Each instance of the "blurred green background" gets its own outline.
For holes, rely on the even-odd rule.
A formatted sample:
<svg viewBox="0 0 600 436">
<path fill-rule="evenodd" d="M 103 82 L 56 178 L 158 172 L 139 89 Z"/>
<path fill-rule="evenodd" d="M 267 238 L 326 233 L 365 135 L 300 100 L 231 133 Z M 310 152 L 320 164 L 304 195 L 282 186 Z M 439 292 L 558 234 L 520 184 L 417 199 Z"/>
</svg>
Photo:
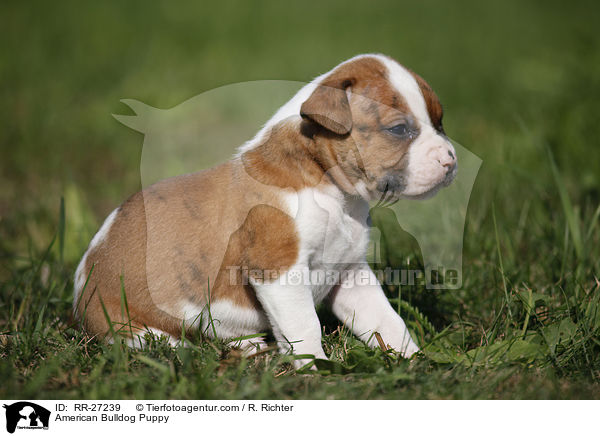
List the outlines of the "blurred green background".
<svg viewBox="0 0 600 436">
<path fill-rule="evenodd" d="M 111 113 L 130 113 L 118 100 L 131 97 L 160 108 L 168 108 L 202 92 L 225 84 L 260 79 L 309 80 L 354 54 L 378 51 L 392 56 L 426 78 L 439 95 L 446 111 L 445 122 L 448 135 L 481 157 L 484 162 L 471 204 L 484 214 L 497 195 L 508 224 L 515 223 L 522 203 L 554 195 L 545 147 L 552 149 L 572 195 L 597 201 L 600 172 L 598 101 L 600 94 L 600 40 L 597 29 L 599 7 L 593 2 L 480 2 L 281 2 L 277 1 L 201 3 L 143 2 L 29 2 L 5 1 L 0 7 L 3 36 L 0 42 L 0 172 L 0 243 L 4 253 L 18 253 L 29 248 L 43 249 L 56 229 L 60 195 L 66 197 L 68 221 L 67 260 L 74 262 L 105 214 L 139 188 L 139 162 L 143 137 L 114 121 Z"/>
<path fill-rule="evenodd" d="M 355 54 L 375 51 L 390 55 L 425 78 L 439 95 L 445 109 L 446 134 L 484 160 L 469 203 L 464 240 L 462 291 L 422 293 L 419 289 L 387 289 L 391 296 L 401 294 L 400 305 L 422 344 L 436 337 L 431 353 L 412 373 L 418 382 L 401 385 L 408 397 L 597 397 L 600 374 L 600 303 L 598 298 L 600 261 L 600 110 L 600 2 L 510 1 L 498 2 L 429 0 L 421 2 L 380 1 L 376 2 L 150 2 L 2 1 L 0 14 L 0 357 L 13 356 L 0 370 L 12 383 L 5 392 L 42 396 L 66 386 L 65 397 L 133 396 L 129 373 L 108 367 L 87 378 L 87 373 L 106 353 L 99 343 L 89 365 L 71 339 L 84 337 L 68 320 L 71 301 L 71 277 L 78 259 L 105 216 L 139 187 L 143 135 L 120 124 L 110 114 L 132 114 L 119 99 L 132 98 L 158 108 L 171 108 L 198 94 L 226 84 L 265 79 L 308 81 Z M 171 379 L 141 378 L 137 396 L 230 397 L 384 397 L 401 394 L 384 378 L 370 380 L 380 384 L 366 390 L 358 384 L 316 384 L 304 393 L 298 385 L 313 380 L 272 378 L 240 385 L 236 373 L 207 382 L 187 383 L 203 374 L 191 364 L 187 377 L 180 380 L 183 391 L 173 393 Z M 393 266 L 406 265 L 419 249 L 391 234 L 387 235 L 386 260 Z M 60 197 L 65 198 L 66 226 L 63 261 L 58 259 L 57 244 L 47 260 L 39 260 L 59 230 Z M 514 340 L 528 352 L 488 357 Z M 463 363 L 479 353 L 489 356 L 469 362 L 491 370 L 476 372 Z M 52 369 L 44 369 L 45 356 L 64 356 Z M 122 384 L 114 392 L 105 382 L 106 373 Z M 380 373 L 386 361 L 379 355 L 371 371 Z M 334 355 L 337 344 L 334 332 L 325 348 Z M 215 368 L 227 366 L 216 353 L 209 361 Z M 41 375 L 30 382 L 30 366 L 39 367 Z M 449 326 L 448 334 L 441 343 L 435 332 Z M 581 376 L 579 385 L 553 378 L 555 373 L 572 381 Z M 58 368 L 73 365 L 72 374 L 63 376 Z M 463 381 L 480 376 L 469 388 Z M 43 325 L 53 326 L 38 338 Z M 32 350 L 49 345 L 37 356 Z M 166 350 L 165 365 L 173 360 Z M 456 369 L 450 376 L 446 364 Z"/>
</svg>

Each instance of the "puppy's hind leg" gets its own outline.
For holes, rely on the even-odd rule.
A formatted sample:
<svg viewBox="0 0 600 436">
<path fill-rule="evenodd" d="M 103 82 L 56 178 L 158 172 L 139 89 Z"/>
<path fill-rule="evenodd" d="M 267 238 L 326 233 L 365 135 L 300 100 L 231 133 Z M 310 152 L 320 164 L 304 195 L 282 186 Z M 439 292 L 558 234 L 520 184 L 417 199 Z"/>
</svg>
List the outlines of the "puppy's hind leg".
<svg viewBox="0 0 600 436">
<path fill-rule="evenodd" d="M 136 328 L 133 335 L 129 334 L 125 335 L 125 343 L 131 348 L 138 349 L 142 349 L 149 343 L 148 339 L 153 339 L 159 341 L 165 338 L 169 345 L 173 347 L 177 347 L 181 345 L 182 341 L 166 332 L 152 327 L 147 327 L 144 329 L 140 329 Z M 109 342 L 112 342 L 112 338 L 108 338 Z"/>
<path fill-rule="evenodd" d="M 233 347 L 240 350 L 242 354 L 246 357 L 250 357 L 255 355 L 261 352 L 261 351 L 265 351 L 268 347 L 263 337 L 256 337 L 246 338 L 244 337 L 240 339 L 235 339 L 228 343 Z M 255 336 L 253 335 L 247 335 L 250 336 Z"/>
<path fill-rule="evenodd" d="M 263 337 L 258 335 L 266 330 L 269 325 L 264 313 L 257 307 L 248 307 L 236 305 L 233 301 L 225 299 L 220 299 L 205 307 L 202 316 L 202 331 L 209 337 L 215 337 L 227 340 L 232 347 L 241 349 L 244 354 L 249 356 L 267 347 Z"/>
</svg>

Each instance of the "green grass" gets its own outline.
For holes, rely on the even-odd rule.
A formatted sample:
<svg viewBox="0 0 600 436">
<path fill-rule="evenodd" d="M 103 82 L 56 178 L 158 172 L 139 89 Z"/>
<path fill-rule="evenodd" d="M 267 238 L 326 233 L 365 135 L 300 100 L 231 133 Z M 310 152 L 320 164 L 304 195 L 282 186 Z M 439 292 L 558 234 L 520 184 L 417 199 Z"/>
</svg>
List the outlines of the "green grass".
<svg viewBox="0 0 600 436">
<path fill-rule="evenodd" d="M 258 8 L 249 4 L 171 7 L 169 3 L 109 3 L 81 5 L 75 2 L 29 4 L 5 1 L 0 7 L 4 37 L 0 56 L 0 110 L 0 398 L 600 398 L 600 143 L 597 102 L 600 96 L 600 37 L 595 28 L 600 9 L 594 2 L 527 4 L 520 2 L 489 3 L 428 1 L 420 4 L 391 2 L 360 3 L 349 9 L 345 3 L 285 5 L 268 1 Z M 484 160 L 469 205 L 464 240 L 462 290 L 428 292 L 418 285 L 385 289 L 424 350 L 410 362 L 379 350 L 368 350 L 321 307 L 325 350 L 331 361 L 309 376 L 296 374 L 288 357 L 269 352 L 248 360 L 222 341 L 204 341 L 196 332 L 188 348 L 173 348 L 155 338 L 140 352 L 90 339 L 71 318 L 73 269 L 105 215 L 140 186 L 139 162 L 142 136 L 118 124 L 110 114 L 126 112 L 118 100 L 131 97 L 160 108 L 169 108 L 201 92 L 224 84 L 257 79 L 307 80 L 353 54 L 372 51 L 388 53 L 427 78 L 445 106 L 445 129 L 450 136 Z M 419 264 L 419 249 L 409 237 L 388 234 L 383 252 L 390 267 Z"/>
</svg>

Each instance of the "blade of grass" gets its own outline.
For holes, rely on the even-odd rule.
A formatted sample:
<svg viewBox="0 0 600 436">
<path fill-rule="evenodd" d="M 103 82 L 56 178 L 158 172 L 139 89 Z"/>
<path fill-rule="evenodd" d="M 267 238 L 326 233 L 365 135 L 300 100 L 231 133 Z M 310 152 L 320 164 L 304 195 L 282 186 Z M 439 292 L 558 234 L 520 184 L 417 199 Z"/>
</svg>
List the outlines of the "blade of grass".
<svg viewBox="0 0 600 436">
<path fill-rule="evenodd" d="M 502 279 L 505 298 L 509 316 L 512 320 L 512 312 L 510 306 L 510 302 L 508 293 L 506 280 L 502 257 L 499 240 L 498 234 L 496 217 L 495 210 L 495 206 L 496 205 L 492 204 L 493 219 L 497 251 Z"/>
<path fill-rule="evenodd" d="M 569 196 L 564 182 L 553 157 L 551 150 L 547 148 L 549 158 L 552 172 L 554 179 L 560 198 L 563 211 L 567 221 L 575 249 L 577 258 L 581 260 L 583 256 L 583 245 L 577 210 L 573 205 Z"/>
<path fill-rule="evenodd" d="M 65 205 L 64 198 L 65 197 L 61 196 L 60 204 L 59 217 L 58 228 L 59 250 L 59 259 L 62 264 L 64 260 L 64 251 L 65 229 Z"/>
<path fill-rule="evenodd" d="M 129 308 L 126 294 L 125 290 L 124 277 L 121 273 L 120 277 L 120 281 L 121 303 L 121 311 L 122 317 L 124 319 L 126 314 L 127 324 L 131 336 L 132 344 L 135 338 L 133 333 Z M 140 347 L 141 345 L 141 338 L 140 340 Z M 138 338 L 139 340 L 139 335 Z"/>
<path fill-rule="evenodd" d="M 529 287 L 527 288 L 528 294 L 528 299 L 526 303 L 524 303 L 524 306 L 526 310 L 526 314 L 522 329 L 521 336 L 525 339 L 526 334 L 528 326 L 530 319 L 530 313 L 532 309 L 533 311 L 532 291 Z"/>
<path fill-rule="evenodd" d="M 585 238 L 586 243 L 589 239 L 597 223 L 600 216 L 600 205 L 599 205 L 594 214 L 590 222 Z"/>
</svg>

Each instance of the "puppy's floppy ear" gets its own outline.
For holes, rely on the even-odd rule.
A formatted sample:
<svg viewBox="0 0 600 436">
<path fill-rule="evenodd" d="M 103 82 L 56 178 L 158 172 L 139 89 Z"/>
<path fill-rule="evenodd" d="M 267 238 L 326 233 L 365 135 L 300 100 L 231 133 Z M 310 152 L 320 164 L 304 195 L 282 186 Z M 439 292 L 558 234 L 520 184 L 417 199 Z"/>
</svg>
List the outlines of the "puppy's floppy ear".
<svg viewBox="0 0 600 436">
<path fill-rule="evenodd" d="M 333 78 L 325 81 L 317 87 L 306 101 L 301 105 L 300 115 L 305 119 L 309 119 L 320 125 L 328 130 L 340 135 L 348 134 L 352 128 L 352 116 L 346 91 L 353 83 L 353 79 L 337 79 Z"/>
</svg>

